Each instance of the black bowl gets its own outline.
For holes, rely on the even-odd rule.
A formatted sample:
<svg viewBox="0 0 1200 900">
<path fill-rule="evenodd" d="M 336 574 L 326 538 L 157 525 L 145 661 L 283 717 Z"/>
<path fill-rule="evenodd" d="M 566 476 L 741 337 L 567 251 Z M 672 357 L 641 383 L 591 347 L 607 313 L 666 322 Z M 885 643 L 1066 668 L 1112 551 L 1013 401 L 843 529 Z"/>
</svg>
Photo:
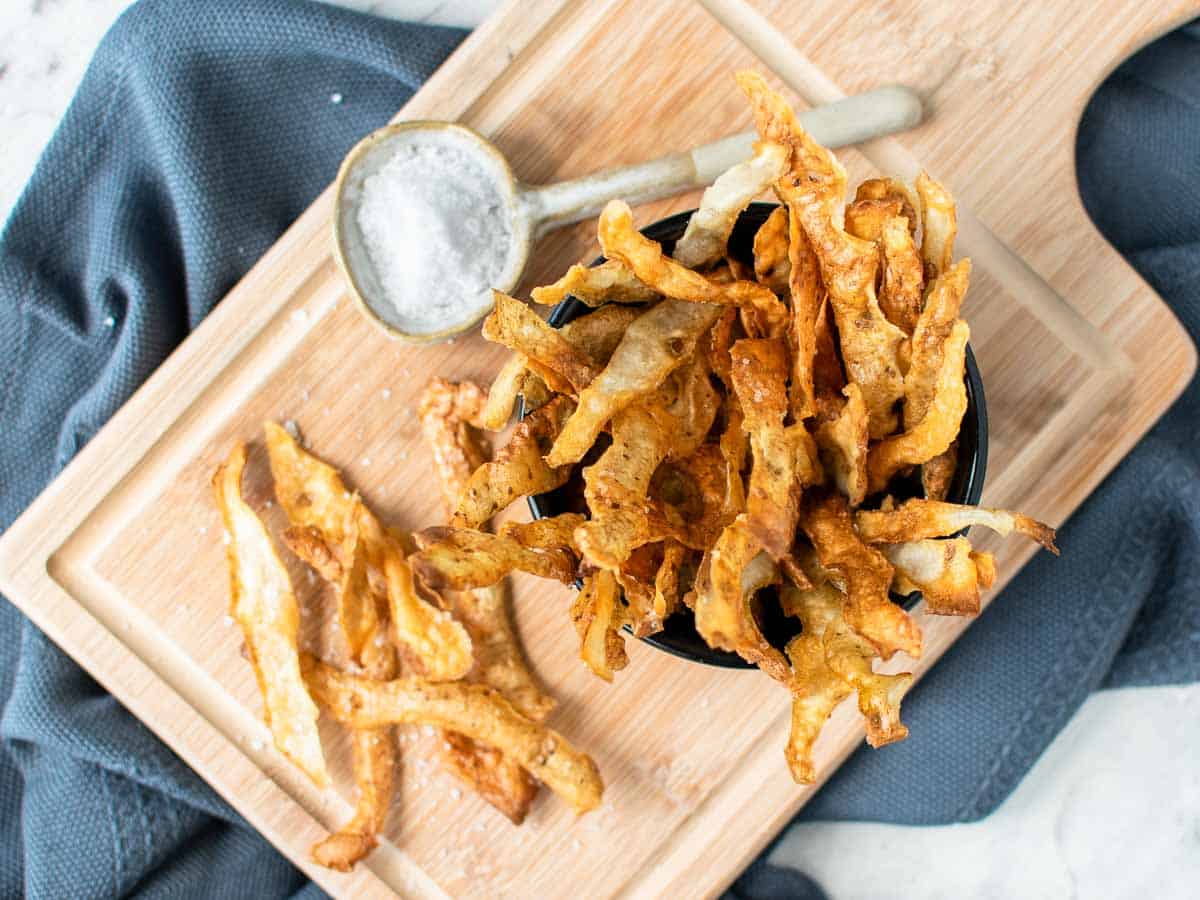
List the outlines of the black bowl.
<svg viewBox="0 0 1200 900">
<path fill-rule="evenodd" d="M 983 489 L 987 458 L 987 416 L 983 384 L 969 344 L 966 351 L 965 377 L 967 393 L 967 408 L 959 435 L 957 467 L 946 498 L 950 502 L 973 505 L 978 503 Z M 667 620 L 662 631 L 641 639 L 657 648 L 692 661 L 728 668 L 750 668 L 754 667 L 736 654 L 709 647 L 696 631 L 691 611 L 684 607 Z M 729 255 L 748 265 L 753 265 L 753 236 L 777 205 L 768 203 L 752 203 L 739 217 L 728 244 Z M 761 605 L 759 624 L 764 635 L 772 645 L 782 649 L 790 638 L 799 632 L 799 623 L 783 615 L 778 604 L 767 601 Z M 693 210 L 665 218 L 641 230 L 644 235 L 661 243 L 669 253 L 683 233 Z M 528 504 L 534 519 L 566 512 L 569 504 L 568 485 L 555 491 L 529 497 Z M 592 311 L 589 307 L 574 298 L 569 298 L 554 308 L 548 322 L 556 328 Z M 921 495 L 919 478 L 904 482 L 893 482 L 898 500 Z M 893 601 L 909 609 L 919 600 L 919 593 L 906 597 L 892 595 Z M 604 261 L 601 256 L 593 265 Z"/>
</svg>

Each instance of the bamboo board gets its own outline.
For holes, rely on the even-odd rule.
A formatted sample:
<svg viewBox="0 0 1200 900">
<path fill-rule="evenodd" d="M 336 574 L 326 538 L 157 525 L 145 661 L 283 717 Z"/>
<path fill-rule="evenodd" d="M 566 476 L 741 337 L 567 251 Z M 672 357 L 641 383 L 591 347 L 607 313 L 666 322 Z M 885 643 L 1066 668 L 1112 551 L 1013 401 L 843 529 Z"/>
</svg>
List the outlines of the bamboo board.
<svg viewBox="0 0 1200 900">
<path fill-rule="evenodd" d="M 595 756 L 608 784 L 604 808 L 579 821 L 544 791 L 520 830 L 422 763 L 422 735 L 410 734 L 402 784 L 384 844 L 352 875 L 329 873 L 307 862 L 308 845 L 348 814 L 347 746 L 332 730 L 327 744 L 339 789 L 319 793 L 272 750 L 236 630 L 223 625 L 227 588 L 218 520 L 209 498 L 209 474 L 236 438 L 258 439 L 263 418 L 295 419 L 317 452 L 341 467 L 384 518 L 414 529 L 439 519 L 440 506 L 412 407 L 427 374 L 488 380 L 502 355 L 475 335 L 424 349 L 390 342 L 355 311 L 330 260 L 330 191 L 326 191 L 0 541 L 0 589 L 326 890 L 338 896 L 704 896 L 721 890 L 813 793 L 790 783 L 783 758 L 788 699 L 759 674 L 701 668 L 631 641 L 631 665 L 608 687 L 581 669 L 567 616 L 567 589 L 522 579 L 517 585 L 517 621 L 537 670 L 561 702 L 551 724 Z M 924 166 L 961 200 L 959 254 L 972 256 L 976 271 L 967 309 L 989 404 L 991 453 L 985 503 L 1016 507 L 1056 524 L 1064 520 L 1177 396 L 1195 369 L 1195 350 L 1170 312 L 1094 230 L 1079 202 L 1074 181 L 1074 129 L 1087 98 L 1112 65 L 1186 16 L 1186 4 L 1115 3 L 1103 16 L 1080 16 L 1070 3 L 909 3 L 755 1 L 514 0 L 471 36 L 399 116 L 463 121 L 494 139 L 526 182 L 551 181 L 680 149 L 750 126 L 730 73 L 747 65 L 769 70 L 807 104 L 887 83 L 904 82 L 924 93 L 932 116 L 916 131 L 841 154 L 854 179 L 881 170 L 909 177 Z M 595 254 L 591 224 L 549 235 L 536 249 L 525 288 Z M 821 737 L 817 758 L 824 778 L 862 741 L 855 715 L 843 706 Z M 916 671 L 926 671 L 970 622 L 922 616 L 927 650 Z M 1029 547 L 1014 541 L 996 546 L 1003 584 L 1029 556 Z M 694 194 L 638 209 L 641 224 L 696 204 Z M 269 491 L 260 452 L 248 475 L 249 496 L 261 505 Z"/>
</svg>

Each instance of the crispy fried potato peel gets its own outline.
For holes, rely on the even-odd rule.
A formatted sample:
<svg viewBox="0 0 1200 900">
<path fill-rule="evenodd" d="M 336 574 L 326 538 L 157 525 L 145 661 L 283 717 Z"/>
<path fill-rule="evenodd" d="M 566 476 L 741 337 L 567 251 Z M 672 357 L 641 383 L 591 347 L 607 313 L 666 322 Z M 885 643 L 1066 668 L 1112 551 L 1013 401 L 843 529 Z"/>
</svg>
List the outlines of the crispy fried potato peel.
<svg viewBox="0 0 1200 900">
<path fill-rule="evenodd" d="M 866 545 L 857 534 L 845 500 L 839 495 L 827 492 L 813 498 L 807 503 L 800 524 L 811 542 L 821 565 L 835 573 L 844 582 L 847 596 L 844 616 L 849 627 L 872 644 L 881 658 L 888 659 L 897 651 L 903 651 L 916 660 L 921 655 L 922 637 L 920 628 L 904 611 L 889 600 L 888 593 L 893 574 L 892 566 L 880 552 Z"/>
<path fill-rule="evenodd" d="M 354 779 L 358 793 L 352 818 L 336 832 L 313 845 L 311 855 L 318 864 L 340 871 L 350 871 L 356 862 L 367 855 L 377 844 L 377 835 L 384 829 L 393 793 L 398 752 L 391 727 L 354 730 L 352 741 L 352 763 Z M 367 677 L 376 680 L 388 680 L 397 676 L 397 662 L 395 650 L 387 641 L 386 630 L 381 628 L 364 653 L 364 672 Z"/>
<path fill-rule="evenodd" d="M 749 100 L 760 135 L 791 147 L 791 169 L 777 184 L 777 190 L 797 223 L 803 228 L 815 253 L 838 326 L 842 354 L 849 378 L 860 385 L 869 410 L 871 436 L 878 438 L 891 432 L 895 419 L 894 406 L 904 391 L 897 357 L 899 345 L 906 335 L 883 315 L 874 289 L 879 260 L 874 244 L 849 235 L 842 224 L 846 173 L 830 152 L 815 142 L 800 126 L 784 98 L 771 91 L 758 73 L 740 72 L 737 81 Z"/>
<path fill-rule="evenodd" d="M 1054 529 L 1023 514 L 1005 510 L 969 506 L 929 500 L 912 499 L 889 511 L 867 510 L 859 511 L 855 516 L 855 524 L 861 538 L 868 543 L 897 543 L 950 536 L 974 525 L 984 526 L 1002 536 L 1018 533 L 1030 538 L 1049 551 L 1057 555 Z"/>
<path fill-rule="evenodd" d="M 479 463 L 464 480 L 451 504 L 454 511 L 450 525 L 461 528 L 479 528 L 520 497 L 547 492 L 561 486 L 571 474 L 568 467 L 551 467 L 543 459 L 575 407 L 569 397 L 557 396 L 518 423 L 506 444 L 492 461 Z"/>
<path fill-rule="evenodd" d="M 378 728 L 398 724 L 427 724 L 455 732 L 502 751 L 566 801 L 577 813 L 587 812 L 600 804 L 603 786 L 596 764 L 555 732 L 523 716 L 492 687 L 464 682 L 433 682 L 411 677 L 379 682 L 342 673 L 308 655 L 301 657 L 305 680 L 319 701 L 344 723 L 356 729 Z"/>
<path fill-rule="evenodd" d="M 302 769 L 314 783 L 323 788 L 330 783 L 316 727 L 317 709 L 301 678 L 298 644 L 299 610 L 288 574 L 265 527 L 241 497 L 241 481 L 247 457 L 245 444 L 238 443 L 213 477 L 213 489 L 225 530 L 230 536 L 226 551 L 230 574 L 231 592 L 230 614 L 240 625 L 264 702 L 264 715 L 278 750 Z"/>
</svg>

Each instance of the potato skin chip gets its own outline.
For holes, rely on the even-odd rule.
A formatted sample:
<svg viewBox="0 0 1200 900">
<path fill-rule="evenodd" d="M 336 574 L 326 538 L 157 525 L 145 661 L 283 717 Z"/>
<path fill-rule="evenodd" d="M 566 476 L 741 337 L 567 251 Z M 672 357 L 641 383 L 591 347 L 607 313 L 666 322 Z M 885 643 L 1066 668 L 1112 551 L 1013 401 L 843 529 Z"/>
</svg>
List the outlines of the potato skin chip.
<svg viewBox="0 0 1200 900">
<path fill-rule="evenodd" d="M 787 149 L 781 145 L 769 142 L 757 142 L 751 158 L 735 165 L 719 176 L 703 193 L 699 207 L 689 220 L 684 234 L 677 243 L 672 255 L 681 265 L 694 270 L 702 269 L 716 262 L 725 255 L 728 240 L 739 215 L 757 195 L 768 189 L 785 171 L 789 156 Z"/>
<path fill-rule="evenodd" d="M 603 783 L 593 760 L 570 745 L 561 735 L 521 715 L 498 692 L 487 686 L 462 682 L 436 683 L 409 677 L 380 682 L 345 674 L 306 654 L 302 657 L 304 679 L 321 702 L 337 719 L 355 728 L 376 728 L 397 724 L 428 724 L 465 735 L 474 740 L 501 750 L 561 797 L 579 814 L 598 807 L 602 797 Z"/>
<path fill-rule="evenodd" d="M 418 597 L 411 568 L 401 553 L 393 552 L 386 556 L 383 563 L 393 627 L 397 641 L 412 650 L 420 662 L 425 677 L 432 681 L 449 681 L 461 678 L 469 672 L 473 664 L 472 645 L 466 629 L 447 611 L 436 608 Z"/>
<path fill-rule="evenodd" d="M 866 722 L 868 743 L 876 748 L 904 739 L 908 734 L 908 729 L 900 720 L 900 702 L 913 683 L 914 677 L 910 672 L 888 675 L 875 673 L 872 668 L 873 649 L 871 643 L 849 627 L 845 621 L 839 620 L 827 629 L 823 636 L 828 664 L 832 670 L 857 692 L 859 709 Z"/>
<path fill-rule="evenodd" d="M 951 267 L 953 247 L 957 232 L 957 220 L 955 203 L 947 190 L 923 171 L 916 178 L 916 190 L 920 199 L 923 237 L 921 250 L 928 280 L 932 281 Z"/>
<path fill-rule="evenodd" d="M 468 529 L 436 527 L 423 530 L 416 537 L 423 548 L 408 559 L 420 581 L 433 590 L 466 590 L 493 585 L 515 569 L 572 585 L 576 574 L 576 559 L 565 542 L 555 549 L 531 549 L 511 534 L 490 534 Z M 584 520 L 580 515 L 566 514 L 557 518 L 575 528 Z"/>
<path fill-rule="evenodd" d="M 506 427 L 512 416 L 518 398 L 525 386 L 525 380 L 529 373 L 528 362 L 522 354 L 514 353 L 506 362 L 494 379 L 488 393 L 487 401 L 480 417 L 480 427 L 490 431 L 499 431 Z M 534 407 L 542 405 L 538 402 Z"/>
<path fill-rule="evenodd" d="M 584 389 L 600 371 L 586 356 L 574 348 L 558 331 L 549 325 L 524 303 L 499 291 L 493 290 L 495 307 L 482 324 L 482 335 L 486 340 L 504 345 L 526 357 L 527 362 L 552 389 L 560 393 L 575 394 Z"/>
<path fill-rule="evenodd" d="M 815 784 L 816 773 L 812 755 L 814 745 L 824 725 L 834 710 L 852 691 L 851 687 L 829 667 L 826 657 L 824 634 L 830 623 L 841 620 L 844 596 L 827 582 L 806 591 L 786 582 L 780 596 L 785 613 L 801 619 L 803 632 L 787 643 L 786 652 L 791 668 L 789 684 L 793 699 L 790 731 L 785 757 L 794 781 L 800 784 Z"/>
<path fill-rule="evenodd" d="M 521 765 L 500 750 L 480 743 L 453 731 L 442 730 L 443 750 L 441 760 L 448 770 L 467 784 L 486 801 L 499 811 L 516 826 L 523 823 L 537 791 L 537 784 Z"/>
<path fill-rule="evenodd" d="M 933 283 L 912 335 L 909 369 L 905 376 L 904 429 L 912 429 L 923 419 L 932 401 L 945 353 L 946 344 L 958 320 L 959 312 L 969 284 L 971 269 L 970 260 L 964 259 L 949 269 Z"/>
<path fill-rule="evenodd" d="M 591 565 L 611 570 L 618 570 L 635 548 L 654 539 L 646 512 L 647 495 L 653 475 L 668 453 L 672 437 L 664 410 L 636 404 L 617 415 L 612 424 L 613 442 L 595 464 L 583 470 L 585 494 L 592 517 L 580 526 L 576 538 L 584 557 Z"/>
<path fill-rule="evenodd" d="M 789 280 L 788 284 L 792 315 L 788 334 L 792 360 L 790 404 L 794 421 L 798 423 L 818 413 L 816 402 L 817 355 L 819 347 L 818 332 L 818 319 L 827 302 L 820 276 L 818 258 L 797 216 L 789 216 Z M 840 363 L 836 363 L 836 349 L 830 345 L 829 350 L 840 373 Z"/>
<path fill-rule="evenodd" d="M 585 356 L 598 368 L 606 365 L 631 323 L 643 313 L 643 308 L 610 304 L 564 324 L 559 330 L 565 340 Z"/>
<path fill-rule="evenodd" d="M 789 226 L 786 206 L 780 206 L 775 208 L 757 231 L 753 243 L 754 270 L 757 280 L 779 295 L 786 295 L 789 290 L 790 267 L 789 254 Z"/>
<path fill-rule="evenodd" d="M 622 622 L 637 637 L 644 637 L 662 631 L 662 621 L 654 615 L 654 583 L 662 553 L 662 542 L 656 541 L 641 546 L 634 550 L 614 574 L 624 601 Z"/>
<path fill-rule="evenodd" d="M 695 601 L 696 629 L 710 646 L 735 652 L 777 680 L 786 682 L 791 674 L 784 656 L 765 639 L 754 619 L 750 604 L 750 595 L 762 579 L 755 574 L 743 582 L 747 571 L 760 553 L 760 546 L 752 532 L 748 516 L 743 514 L 724 530 L 711 550 L 706 554 L 708 567 L 704 586 L 698 583 Z M 777 570 L 766 556 L 758 565 L 764 568 L 768 577 L 777 577 Z"/>
<path fill-rule="evenodd" d="M 888 196 L 883 198 L 859 198 L 845 207 L 845 228 L 848 233 L 859 239 L 877 243 L 881 241 L 886 223 L 891 220 L 902 216 L 902 201 L 897 197 Z"/>
<path fill-rule="evenodd" d="M 546 517 L 528 522 L 509 521 L 501 528 L 500 535 L 514 540 L 523 548 L 557 553 L 565 551 L 578 555 L 578 548 L 574 541 L 574 533 L 585 518 L 581 514 L 565 513 L 551 517 Z"/>
<path fill-rule="evenodd" d="M 674 540 L 668 539 L 664 543 L 662 560 L 656 573 L 654 584 L 653 612 L 659 625 L 677 610 L 680 603 L 680 571 L 684 562 L 686 551 L 684 545 Z"/>
<path fill-rule="evenodd" d="M 940 615 L 976 615 L 981 609 L 980 587 L 989 585 L 994 577 L 994 564 L 989 555 L 983 560 L 981 573 L 979 555 L 974 553 L 968 540 L 960 537 L 942 540 L 932 539 L 881 545 L 880 549 L 896 569 L 894 587 L 897 593 L 908 594 L 919 590 L 926 602 L 928 612 Z"/>
<path fill-rule="evenodd" d="M 867 493 L 868 414 L 859 385 L 850 383 L 844 388 L 845 402 L 840 413 L 836 417 L 822 423 L 816 429 L 815 438 L 827 471 L 831 472 L 838 488 L 846 496 L 850 506 L 855 507 L 861 504 Z"/>
<path fill-rule="evenodd" d="M 583 586 L 576 596 L 571 609 L 571 617 L 580 639 L 580 657 L 592 672 L 607 682 L 612 682 L 614 672 L 624 668 L 629 663 L 621 632 L 622 618 L 616 578 L 613 572 L 601 569 L 585 576 Z"/>
<path fill-rule="evenodd" d="M 614 199 L 606 206 L 599 219 L 599 238 L 603 252 L 609 258 L 618 259 L 631 269 L 638 277 L 668 298 L 695 303 L 726 305 L 754 309 L 766 324 L 770 335 L 781 334 L 787 323 L 787 309 L 769 288 L 752 281 L 735 281 L 725 284 L 718 284 L 665 255 L 658 243 L 645 237 L 633 227 L 632 214 L 628 204 Z"/>
<path fill-rule="evenodd" d="M 650 532 L 696 550 L 706 550 L 713 544 L 723 528 L 742 510 L 744 499 L 732 508 L 729 503 L 727 462 L 720 447 L 706 443 L 684 459 L 664 462 L 655 470 L 650 489 L 650 502 L 647 514 Z M 740 434 L 740 423 L 735 423 Z"/>
<path fill-rule="evenodd" d="M 826 491 L 816 493 L 806 502 L 800 525 L 811 541 L 821 565 L 835 573 L 844 581 L 847 597 L 844 619 L 851 628 L 872 643 L 883 659 L 889 659 L 899 649 L 915 659 L 921 654 L 922 636 L 919 626 L 901 609 L 889 600 L 888 593 L 893 574 L 892 566 L 880 552 L 864 544 L 855 531 L 848 507 L 840 495 Z"/>
<path fill-rule="evenodd" d="M 957 467 L 958 443 L 956 439 L 946 451 L 921 466 L 922 491 L 925 498 L 933 500 L 943 500 L 948 495 Z"/>
<path fill-rule="evenodd" d="M 871 436 L 876 439 L 892 432 L 895 424 L 894 405 L 904 391 L 897 360 L 898 347 L 906 335 L 883 315 L 874 292 L 878 261 L 875 245 L 849 235 L 841 225 L 846 182 L 845 171 L 830 152 L 815 142 L 800 126 L 784 98 L 772 92 L 760 75 L 748 71 L 737 73 L 738 83 L 749 99 L 760 136 L 792 147 L 791 170 L 777 184 L 777 191 L 788 206 L 790 218 L 802 226 L 814 249 L 837 323 L 844 363 L 850 380 L 860 384 L 869 410 Z"/>
<path fill-rule="evenodd" d="M 915 236 L 919 218 L 920 199 L 908 185 L 896 179 L 884 177 L 864 180 L 857 188 L 855 194 L 855 201 L 868 200 L 895 200 L 900 202 L 899 214 L 906 219 L 910 233 Z"/>
<path fill-rule="evenodd" d="M 299 611 L 287 571 L 276 552 L 267 529 L 241 497 L 241 482 L 247 456 L 245 444 L 238 442 L 214 474 L 212 482 L 216 501 L 229 541 L 226 548 L 231 588 L 230 615 L 239 623 L 264 702 L 264 715 L 278 750 L 300 768 L 320 788 L 330 784 L 316 725 L 318 712 L 301 676 L 298 645 Z"/>
<path fill-rule="evenodd" d="M 544 691 L 532 673 L 521 649 L 520 642 L 512 621 L 507 584 L 500 584 L 454 595 L 451 601 L 452 607 L 471 635 L 476 658 L 473 673 L 480 681 L 497 689 L 523 714 L 536 721 L 543 721 L 556 705 L 555 700 Z"/>
<path fill-rule="evenodd" d="M 431 450 L 445 501 L 453 507 L 472 473 L 485 462 L 488 454 L 470 426 L 480 420 L 487 402 L 487 393 L 474 382 L 455 383 L 436 376 L 426 384 L 419 399 L 417 410 L 424 437 Z"/>
<path fill-rule="evenodd" d="M 959 319 L 945 345 L 941 368 L 938 374 L 933 398 L 925 415 L 916 426 L 900 434 L 886 438 L 871 448 L 868 457 L 869 492 L 874 493 L 885 489 L 892 476 L 905 466 L 921 464 L 945 452 L 957 437 L 967 406 L 967 397 L 964 379 L 966 346 L 969 336 L 969 327 Z"/>
<path fill-rule="evenodd" d="M 377 845 L 377 835 L 384 829 L 392 797 L 398 752 L 392 729 L 386 728 L 355 730 L 352 737 L 353 771 L 357 794 L 354 816 L 341 829 L 313 845 L 310 856 L 319 864 L 338 871 L 350 871 L 356 862 L 367 855 Z M 381 628 L 369 643 L 363 658 L 366 677 L 376 680 L 389 680 L 397 675 L 397 662 L 395 650 L 386 640 L 386 629 Z"/>
<path fill-rule="evenodd" d="M 905 218 L 897 216 L 885 221 L 879 241 L 883 259 L 883 275 L 879 298 L 880 307 L 886 317 L 908 335 L 912 334 L 921 311 L 923 302 L 924 276 L 922 261 Z"/>
<path fill-rule="evenodd" d="M 868 543 L 898 543 L 950 536 L 974 525 L 986 527 L 1005 537 L 1015 532 L 1026 536 L 1058 556 L 1054 529 L 1025 515 L 1005 510 L 963 505 L 923 499 L 911 499 L 890 511 L 867 510 L 859 511 L 855 517 L 855 524 L 861 538 Z"/>
<path fill-rule="evenodd" d="M 801 485 L 816 483 L 821 477 L 815 444 L 803 425 L 784 427 L 787 410 L 787 353 L 782 341 L 743 339 L 732 347 L 732 377 L 734 389 L 743 412 L 743 428 L 750 438 L 753 461 L 747 498 L 747 526 L 763 548 L 777 560 L 788 554 L 792 546 L 799 510 Z"/>
<path fill-rule="evenodd" d="M 579 396 L 577 409 L 567 421 L 546 458 L 547 465 L 556 467 L 578 462 L 593 444 L 604 426 L 614 415 L 659 387 L 668 375 L 692 356 L 701 337 L 722 313 L 719 306 L 665 299 L 631 323 L 604 370 Z"/>
<path fill-rule="evenodd" d="M 484 462 L 472 471 L 455 499 L 451 526 L 463 528 L 480 528 L 497 513 L 522 496 L 547 492 L 561 486 L 570 475 L 569 467 L 550 467 L 544 460 L 566 421 L 574 411 L 576 405 L 568 397 L 559 396 L 526 417 L 516 425 L 507 443 L 490 462 Z"/>
<path fill-rule="evenodd" d="M 906 429 L 915 427 L 925 415 L 933 396 L 937 376 L 943 359 L 946 342 L 955 323 L 969 284 L 970 261 L 965 259 L 942 271 L 932 285 L 924 307 L 917 319 L 911 344 L 909 367 L 905 377 L 904 425 Z M 925 496 L 930 499 L 943 499 L 947 492 L 957 464 L 956 441 L 945 450 L 922 465 L 921 475 Z"/>
<path fill-rule="evenodd" d="M 572 266 L 564 276 L 552 285 L 534 288 L 531 293 L 533 302 L 542 305 L 555 306 L 571 296 L 590 307 L 599 307 L 607 303 L 642 303 L 658 299 L 660 295 L 654 289 L 640 281 L 626 265 L 618 260 L 607 260 L 599 266 L 586 267 L 578 264 Z"/>
<path fill-rule="evenodd" d="M 837 348 L 838 344 L 829 304 L 826 297 L 819 306 L 815 326 L 815 348 L 812 366 L 813 390 L 817 421 L 823 422 L 835 417 L 840 413 L 844 403 L 843 394 L 847 382 Z"/>
<path fill-rule="evenodd" d="M 359 659 L 366 641 L 376 632 L 380 622 L 380 605 L 370 591 L 350 590 L 345 580 L 352 576 L 355 554 L 360 552 L 366 556 L 358 565 L 378 566 L 378 552 L 369 543 L 381 534 L 378 524 L 354 494 L 347 489 L 336 469 L 303 450 L 288 431 L 275 422 L 265 422 L 264 429 L 276 500 L 292 525 L 285 534 L 285 542 L 322 574 L 332 573 L 332 560 L 337 561 L 341 573 L 330 582 L 338 586 L 339 622 L 352 658 Z M 323 553 L 316 545 L 318 535 L 325 548 Z"/>
</svg>

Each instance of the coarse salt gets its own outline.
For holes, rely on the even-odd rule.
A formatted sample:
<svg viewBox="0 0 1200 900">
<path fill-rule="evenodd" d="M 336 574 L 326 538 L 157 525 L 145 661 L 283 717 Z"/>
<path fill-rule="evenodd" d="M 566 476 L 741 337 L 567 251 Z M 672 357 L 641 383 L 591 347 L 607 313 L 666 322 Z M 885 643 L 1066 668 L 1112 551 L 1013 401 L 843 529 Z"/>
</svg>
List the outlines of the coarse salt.
<svg viewBox="0 0 1200 900">
<path fill-rule="evenodd" d="M 373 294 L 382 316 L 404 331 L 427 334 L 464 322 L 491 304 L 490 288 L 501 284 L 516 262 L 517 247 L 513 237 L 507 198 L 501 194 L 495 174 L 487 170 L 477 153 L 466 151 L 457 135 L 427 134 L 411 138 L 362 180 L 355 219 L 376 283 Z"/>
</svg>

